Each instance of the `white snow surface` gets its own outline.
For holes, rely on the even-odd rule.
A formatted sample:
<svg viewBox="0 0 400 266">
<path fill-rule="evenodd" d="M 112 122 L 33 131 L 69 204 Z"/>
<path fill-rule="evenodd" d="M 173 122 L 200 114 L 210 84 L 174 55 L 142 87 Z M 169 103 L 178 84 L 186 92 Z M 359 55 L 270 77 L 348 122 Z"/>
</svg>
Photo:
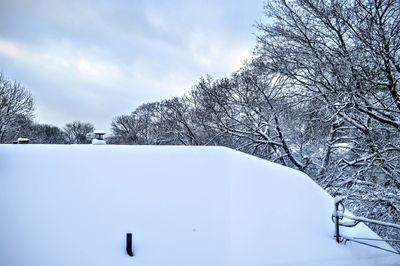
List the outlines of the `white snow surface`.
<svg viewBox="0 0 400 266">
<path fill-rule="evenodd" d="M 350 266 L 389 265 L 400 265 L 400 256 L 354 243 L 337 244 L 333 238 L 334 228 L 331 218 L 333 207 L 333 199 L 306 175 L 298 171 L 229 149 L 218 147 L 126 146 L 101 145 L 0 145 L 0 266 L 108 266 L 112 265 L 201 266 L 326 265 Z M 378 237 L 364 225 L 346 230 L 346 235 L 361 237 Z M 128 256 L 125 250 L 126 233 L 133 233 L 134 257 Z M 381 243 L 383 247 L 390 248 L 387 244 Z"/>
</svg>

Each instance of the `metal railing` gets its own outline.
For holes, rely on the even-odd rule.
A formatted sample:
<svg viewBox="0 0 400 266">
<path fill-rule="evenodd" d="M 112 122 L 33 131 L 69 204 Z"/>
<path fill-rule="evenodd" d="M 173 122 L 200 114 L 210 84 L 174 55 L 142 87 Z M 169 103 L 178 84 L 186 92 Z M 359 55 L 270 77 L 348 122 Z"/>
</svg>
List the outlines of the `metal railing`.
<svg viewBox="0 0 400 266">
<path fill-rule="evenodd" d="M 370 219 L 363 217 L 350 215 L 345 213 L 345 207 L 343 202 L 347 197 L 334 197 L 334 211 L 332 215 L 332 220 L 335 225 L 335 238 L 337 243 L 340 243 L 349 241 L 375 248 L 396 254 L 400 255 L 400 252 L 374 245 L 364 241 L 385 242 L 392 243 L 396 243 L 400 242 L 400 239 L 391 239 L 373 238 L 355 237 L 343 235 L 340 231 L 340 227 L 353 227 L 360 223 L 360 222 L 373 224 L 398 229 L 400 230 L 400 225 L 391 223 L 383 222 L 376 220 Z M 345 218 L 347 220 L 342 220 Z"/>
</svg>

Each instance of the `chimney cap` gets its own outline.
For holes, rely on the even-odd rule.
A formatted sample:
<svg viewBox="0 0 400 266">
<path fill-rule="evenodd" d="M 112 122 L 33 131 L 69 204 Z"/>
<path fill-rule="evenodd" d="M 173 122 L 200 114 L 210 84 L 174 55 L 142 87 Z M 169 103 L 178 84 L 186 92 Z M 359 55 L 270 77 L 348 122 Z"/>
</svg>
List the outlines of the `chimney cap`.
<svg viewBox="0 0 400 266">
<path fill-rule="evenodd" d="M 102 130 L 94 130 L 94 132 L 93 133 L 97 135 L 105 135 L 106 133 Z"/>
</svg>

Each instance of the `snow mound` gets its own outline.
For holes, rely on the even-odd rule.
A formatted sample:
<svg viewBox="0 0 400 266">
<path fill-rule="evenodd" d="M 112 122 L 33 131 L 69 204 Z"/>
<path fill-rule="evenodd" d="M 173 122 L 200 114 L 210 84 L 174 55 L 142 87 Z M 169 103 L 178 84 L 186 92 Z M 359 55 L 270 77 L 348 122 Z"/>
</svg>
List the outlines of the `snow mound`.
<svg viewBox="0 0 400 266">
<path fill-rule="evenodd" d="M 226 148 L 209 147 L 127 146 L 99 145 L 0 145 L 0 265 L 11 266 L 55 266 L 164 265 L 218 266 L 287 265 L 338 265 L 343 266 L 400 265 L 400 256 L 353 243 L 337 244 L 333 238 L 334 228 L 331 218 L 333 207 L 333 199 L 303 173 Z M 345 234 L 363 237 L 378 237 L 364 225 L 360 225 L 350 229 Z M 127 233 L 132 233 L 134 257 L 127 256 L 125 246 Z"/>
</svg>

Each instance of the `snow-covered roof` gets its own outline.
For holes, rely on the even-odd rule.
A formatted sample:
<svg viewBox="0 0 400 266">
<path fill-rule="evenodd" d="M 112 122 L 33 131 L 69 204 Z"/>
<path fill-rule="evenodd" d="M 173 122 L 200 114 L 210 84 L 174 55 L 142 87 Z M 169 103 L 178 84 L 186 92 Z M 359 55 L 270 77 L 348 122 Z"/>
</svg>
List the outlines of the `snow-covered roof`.
<svg viewBox="0 0 400 266">
<path fill-rule="evenodd" d="M 219 266 L 284 265 L 338 265 L 342 266 L 399 265 L 399 256 L 355 243 L 337 244 L 333 238 L 334 226 L 331 220 L 333 200 L 328 194 L 303 173 L 238 152 L 225 148 L 213 147 L 124 146 L 102 145 L 0 145 L 0 265 L 15 266 L 56 266 L 163 265 Z M 377 236 L 364 225 L 360 224 L 355 228 L 349 229 L 348 234 L 367 237 Z M 134 257 L 128 256 L 125 250 L 126 233 L 132 233 Z"/>
</svg>

